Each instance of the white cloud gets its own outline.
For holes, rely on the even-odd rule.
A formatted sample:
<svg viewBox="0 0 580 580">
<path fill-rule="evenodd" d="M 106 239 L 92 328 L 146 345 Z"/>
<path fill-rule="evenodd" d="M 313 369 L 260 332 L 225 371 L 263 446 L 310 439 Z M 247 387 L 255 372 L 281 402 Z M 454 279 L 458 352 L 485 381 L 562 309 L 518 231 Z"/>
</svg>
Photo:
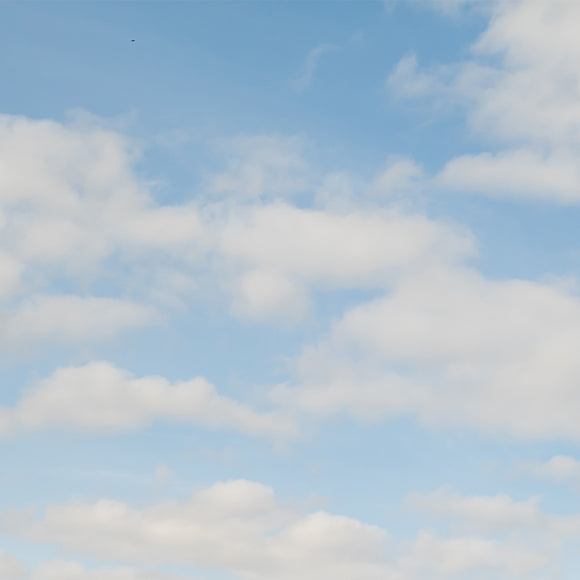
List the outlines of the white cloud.
<svg viewBox="0 0 580 580">
<path fill-rule="evenodd" d="M 35 569 L 30 569 L 18 560 L 0 551 L 0 576 L 5 580 L 181 580 L 186 580 L 182 577 L 151 572 L 143 572 L 131 567 L 113 568 L 100 568 L 90 570 L 75 562 L 67 561 L 54 561 L 40 563 Z"/>
<path fill-rule="evenodd" d="M 387 82 L 392 89 L 410 97 L 424 96 L 438 92 L 466 106 L 470 122 L 477 131 L 509 141 L 529 144 L 562 146 L 579 143 L 580 112 L 578 80 L 580 75 L 575 65 L 580 48 L 575 25 L 580 15 L 580 4 L 565 0 L 518 0 L 511 2 L 491 1 L 492 15 L 488 27 L 472 47 L 473 58 L 467 62 L 438 67 L 425 71 L 419 70 L 415 56 L 404 57 L 397 66 Z M 485 57 L 497 57 L 497 66 L 490 65 Z"/>
<path fill-rule="evenodd" d="M 16 559 L 1 551 L 0 552 L 0 577 L 12 580 L 25 580 L 25 567 Z"/>
<path fill-rule="evenodd" d="M 496 155 L 486 153 L 478 155 L 468 155 L 457 157 L 448 162 L 436 178 L 437 184 L 443 187 L 467 193 L 477 193 L 496 197 L 533 198 L 557 201 L 561 203 L 577 203 L 580 199 L 580 171 L 575 157 L 567 153 L 545 157 L 536 152 L 523 149 L 502 152 Z"/>
<path fill-rule="evenodd" d="M 419 184 L 423 175 L 423 171 L 421 167 L 411 159 L 393 157 L 388 160 L 386 168 L 375 178 L 371 186 L 371 190 L 378 196 L 390 196 L 394 194 L 398 194 L 405 193 L 416 188 Z"/>
<path fill-rule="evenodd" d="M 55 561 L 41 564 L 30 573 L 30 575 L 26 576 L 26 580 L 186 580 L 182 577 L 170 576 L 163 574 L 144 572 L 139 571 L 135 568 L 126 567 L 118 568 L 100 568 L 90 570 L 75 562 L 63 561 Z"/>
<path fill-rule="evenodd" d="M 288 310 L 293 315 L 303 309 L 304 300 L 303 287 L 312 286 L 324 289 L 384 287 L 403 270 L 417 268 L 429 262 L 452 262 L 473 252 L 473 245 L 470 236 L 459 228 L 432 221 L 422 216 L 408 216 L 396 211 L 351 211 L 346 213 L 298 208 L 278 202 L 231 215 L 221 231 L 220 254 L 243 268 L 241 291 L 250 312 L 265 312 L 283 305 L 290 306 L 289 300 L 295 299 L 295 307 Z"/>
<path fill-rule="evenodd" d="M 390 541 L 386 530 L 346 517 L 320 512 L 305 515 L 283 506 L 269 487 L 243 480 L 215 484 L 210 488 L 193 493 L 187 500 L 166 502 L 139 510 L 118 501 L 102 500 L 95 503 L 74 502 L 48 507 L 40 519 L 34 520 L 15 512 L 5 519 L 5 526 L 30 539 L 55 544 L 63 548 L 111 561 L 143 564 L 182 563 L 225 571 L 247 580 L 281 580 L 333 578 L 340 580 L 420 580 L 425 577 L 446 579 L 451 574 L 481 574 L 491 570 L 495 577 L 508 578 L 543 567 L 545 562 L 541 557 L 515 545 L 468 537 L 442 539 L 426 532 L 420 533 L 417 540 L 397 549 L 395 558 L 390 557 Z"/>
<path fill-rule="evenodd" d="M 136 157 L 131 142 L 118 133 L 92 125 L 63 124 L 2 115 L 0 119 L 0 240 L 3 250 L 0 256 L 0 296 L 4 298 L 0 312 L 4 322 L 0 337 L 3 341 L 49 339 L 78 341 L 110 338 L 123 328 L 148 324 L 154 319 L 153 308 L 113 297 L 89 296 L 92 282 L 106 280 L 117 293 L 135 285 L 135 279 L 141 277 L 135 296 L 148 298 L 155 293 L 155 287 L 167 287 L 159 279 L 159 256 L 165 256 L 164 263 L 171 264 L 176 253 L 191 262 L 203 246 L 191 247 L 201 236 L 198 212 L 186 204 L 178 208 L 156 206 L 131 166 Z M 58 294 L 64 286 L 70 295 Z"/>
<path fill-rule="evenodd" d="M 493 1 L 488 4 L 491 14 L 488 27 L 472 47 L 472 58 L 464 62 L 421 70 L 414 56 L 405 56 L 386 81 L 390 92 L 404 98 L 436 97 L 438 104 L 459 105 L 466 108 L 469 126 L 487 139 L 507 143 L 509 148 L 499 153 L 463 156 L 450 160 L 438 178 L 438 182 L 453 189 L 498 197 L 540 198 L 561 203 L 577 203 L 580 199 L 579 177 L 575 162 L 580 144 L 580 72 L 576 64 L 580 55 L 580 44 L 577 33 L 577 23 L 580 18 L 580 3 L 563 0 L 517 0 L 508 2 Z"/>
<path fill-rule="evenodd" d="M 546 462 L 522 462 L 517 465 L 516 472 L 526 474 L 539 479 L 551 481 L 559 483 L 566 482 L 580 484 L 580 461 L 570 456 L 559 455 L 553 457 Z"/>
<path fill-rule="evenodd" d="M 520 0 L 514 3 L 496 2 L 495 13 L 489 27 L 473 47 L 477 54 L 499 56 L 502 65 L 496 72 L 495 82 L 477 98 L 475 91 L 478 87 L 469 85 L 469 78 L 464 74 L 461 80 L 466 81 L 465 89 L 475 101 L 473 112 L 473 123 L 480 129 L 494 131 L 498 136 L 510 139 L 521 139 L 561 145 L 566 143 L 578 144 L 580 136 L 580 73 L 576 65 L 577 59 L 580 54 L 580 42 L 576 33 L 576 24 L 580 15 L 580 4 L 565 0 Z"/>
<path fill-rule="evenodd" d="M 504 535 L 535 546 L 550 545 L 552 549 L 557 546 L 561 547 L 571 540 L 577 540 L 580 536 L 580 514 L 571 513 L 564 515 L 543 512 L 539 508 L 539 497 L 517 502 L 507 495 L 487 496 L 463 496 L 444 490 L 440 490 L 433 493 L 421 494 L 417 493 L 409 495 L 404 503 L 405 507 L 426 516 L 452 522 L 459 533 Z"/>
<path fill-rule="evenodd" d="M 130 301 L 111 298 L 83 297 L 71 295 L 56 295 L 52 296 L 37 296 L 20 304 L 14 309 L 4 315 L 3 326 L 0 332 L 0 338 L 5 344 L 26 343 L 37 341 L 97 341 L 115 337 L 121 330 L 149 325 L 155 318 L 155 312 L 150 308 Z"/>
<path fill-rule="evenodd" d="M 414 415 L 424 424 L 447 428 L 458 426 L 479 429 L 489 433 L 513 435 L 524 438 L 562 437 L 580 439 L 580 429 L 575 412 L 579 399 L 580 364 L 576 355 L 580 346 L 580 300 L 560 286 L 520 280 L 492 281 L 467 268 L 452 267 L 425 269 L 399 278 L 390 294 L 351 309 L 331 329 L 329 335 L 316 346 L 305 349 L 297 363 L 295 385 L 277 387 L 271 394 L 275 400 L 316 414 L 345 413 L 361 418 L 377 418 L 402 413 Z"/>
<path fill-rule="evenodd" d="M 192 292 L 222 293 L 236 315 L 261 320 L 298 319 L 309 311 L 311 290 L 378 289 L 389 293 L 383 298 L 349 311 L 317 348 L 306 351 L 300 362 L 295 389 L 277 389 L 278 398 L 291 406 L 321 413 L 344 411 L 360 416 L 412 413 L 425 423 L 466 425 L 528 437 L 558 436 L 577 437 L 580 433 L 568 402 L 576 397 L 574 386 L 580 375 L 575 358 L 580 310 L 575 296 L 554 286 L 522 281 L 490 281 L 458 264 L 474 251 L 471 236 L 460 228 L 394 209 L 358 209 L 347 203 L 337 207 L 300 208 L 281 200 L 257 200 L 261 195 L 284 196 L 311 183 L 304 176 L 305 163 L 294 143 L 264 137 L 237 140 L 220 190 L 225 196 L 201 196 L 203 203 L 171 207 L 156 207 L 130 167 L 129 146 L 114 132 L 4 117 L 1 138 L 8 161 L 22 164 L 21 171 L 8 173 L 0 197 L 4 219 L 3 283 L 9 298 L 2 311 L 4 342 L 60 339 L 74 342 L 110 338 L 125 328 L 138 327 L 156 320 L 155 309 L 191 296 Z M 117 272 L 119 284 L 139 300 L 134 303 L 118 298 L 50 294 L 42 291 L 54 279 L 64 278 L 72 287 L 85 285 L 87 269 L 95 279 Z M 419 167 L 405 159 L 391 160 L 384 172 L 360 190 L 370 197 L 378 187 L 390 195 L 420 178 Z M 43 245 L 34 228 L 44 220 L 56 233 Z M 328 200 L 334 187 L 344 191 L 344 178 L 323 182 Z M 553 169 L 540 166 L 548 183 Z M 561 177 L 561 191 L 567 191 L 568 178 Z"/>
<path fill-rule="evenodd" d="M 140 428 L 156 421 L 173 421 L 194 423 L 211 428 L 226 428 L 254 435 L 287 436 L 293 433 L 292 423 L 275 413 L 259 413 L 244 405 L 219 395 L 213 386 L 201 377 L 172 384 L 162 377 L 156 376 L 137 378 L 105 362 L 93 362 L 81 367 L 62 368 L 27 392 L 13 407 L 0 407 L 0 432 L 7 434 L 23 431 L 56 428 L 62 428 L 88 432 L 109 433 Z"/>
<path fill-rule="evenodd" d="M 463 497 L 444 490 L 440 490 L 433 493 L 424 494 L 420 493 L 410 494 L 405 501 L 405 507 L 436 518 L 458 520 L 477 531 L 484 531 L 493 533 L 499 531 L 509 531 L 515 528 L 522 529 L 530 529 L 542 527 L 545 519 L 543 514 L 538 510 L 539 498 L 533 498 L 520 502 L 515 502 L 508 495 Z"/>
<path fill-rule="evenodd" d="M 407 159 L 390 159 L 383 173 L 368 183 L 359 182 L 346 198 L 334 176 L 316 176 L 303 156 L 305 144 L 301 139 L 261 135 L 222 142 L 225 171 L 208 176 L 207 189 L 199 192 L 194 202 L 173 206 L 157 206 L 131 164 L 135 158 L 130 141 L 110 130 L 2 115 L 0 125 L 0 166 L 7 168 L 0 179 L 0 241 L 4 247 L 0 259 L 0 292 L 5 297 L 0 314 L 6 322 L 3 334 L 7 340 L 56 338 L 75 342 L 110 339 L 123 329 L 159 321 L 159 311 L 187 305 L 188 300 L 218 295 L 221 300 L 230 301 L 233 314 L 262 321 L 298 320 L 310 311 L 311 290 L 382 287 L 400 270 L 433 260 L 447 262 L 472 251 L 469 236 L 458 228 L 392 209 L 358 208 L 355 196 L 371 200 L 413 188 L 422 170 Z M 318 205 L 316 209 L 296 207 L 283 199 L 306 192 Z M 107 297 L 89 295 L 96 284 L 107 286 Z M 121 298 L 130 294 L 134 302 Z M 66 287 L 68 295 L 58 295 Z"/>
</svg>

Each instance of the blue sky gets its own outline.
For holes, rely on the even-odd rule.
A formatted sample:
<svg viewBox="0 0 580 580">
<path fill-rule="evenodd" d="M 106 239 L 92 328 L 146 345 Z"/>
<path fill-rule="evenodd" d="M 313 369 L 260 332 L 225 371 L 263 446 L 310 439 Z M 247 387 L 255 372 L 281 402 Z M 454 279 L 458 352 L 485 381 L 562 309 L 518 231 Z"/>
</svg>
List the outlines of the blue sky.
<svg viewBox="0 0 580 580">
<path fill-rule="evenodd" d="M 0 404 L 0 578 L 10 580 L 560 580 L 577 578 L 580 529 L 580 421 L 580 299 L 578 294 L 580 174 L 579 4 L 563 0 L 432 0 L 296 2 L 197 2 L 3 2 L 0 6 L 0 363 L 3 380 Z"/>
</svg>

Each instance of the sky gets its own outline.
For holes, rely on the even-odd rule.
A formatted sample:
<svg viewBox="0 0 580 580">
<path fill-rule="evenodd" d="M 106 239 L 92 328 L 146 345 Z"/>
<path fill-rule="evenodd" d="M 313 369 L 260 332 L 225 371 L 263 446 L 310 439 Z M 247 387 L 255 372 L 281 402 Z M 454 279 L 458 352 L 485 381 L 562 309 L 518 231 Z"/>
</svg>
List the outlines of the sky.
<svg viewBox="0 0 580 580">
<path fill-rule="evenodd" d="M 580 40 L 580 3 L 575 0 L 359 0 L 1 1 L 0 12 L 0 579 L 19 580 L 573 580 L 580 574 L 580 235 Z"/>
</svg>

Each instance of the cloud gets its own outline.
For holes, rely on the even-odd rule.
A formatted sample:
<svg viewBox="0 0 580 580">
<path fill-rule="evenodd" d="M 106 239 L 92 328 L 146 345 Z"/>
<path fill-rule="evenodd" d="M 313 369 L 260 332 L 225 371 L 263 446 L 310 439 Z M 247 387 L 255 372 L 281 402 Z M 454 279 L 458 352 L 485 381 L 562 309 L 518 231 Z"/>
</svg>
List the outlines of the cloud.
<svg viewBox="0 0 580 580">
<path fill-rule="evenodd" d="M 35 431 L 56 428 L 105 434 L 142 428 L 155 421 L 168 421 L 193 423 L 213 429 L 231 429 L 248 434 L 284 437 L 292 434 L 293 426 L 287 419 L 274 413 L 259 413 L 244 405 L 219 395 L 213 386 L 201 377 L 172 384 L 163 377 L 155 376 L 137 378 L 105 362 L 93 362 L 80 367 L 61 368 L 29 390 L 13 407 L 0 407 L 0 433 L 7 435 L 24 431 Z"/>
<path fill-rule="evenodd" d="M 580 300 L 561 286 L 521 280 L 490 280 L 473 270 L 462 266 L 428 268 L 397 278 L 392 291 L 381 297 L 353 308 L 332 326 L 328 335 L 316 344 L 306 348 L 296 362 L 294 383 L 274 388 L 271 396 L 281 404 L 292 406 L 316 415 L 343 413 L 362 420 L 375 420 L 395 414 L 410 414 L 429 427 L 447 428 L 458 427 L 476 429 L 495 435 L 508 435 L 526 439 L 562 437 L 577 441 L 580 431 L 574 410 L 579 394 L 580 367 L 576 353 L 580 347 Z"/>
<path fill-rule="evenodd" d="M 374 180 L 370 188 L 376 195 L 381 197 L 396 194 L 406 193 L 415 189 L 422 180 L 423 174 L 423 170 L 417 163 L 410 159 L 404 158 L 391 157 L 388 161 L 386 167 Z"/>
<path fill-rule="evenodd" d="M 162 269 L 157 263 L 172 264 L 177 256 L 185 254 L 189 262 L 195 261 L 196 249 L 192 247 L 201 235 L 197 210 L 186 204 L 178 208 L 157 206 L 150 197 L 149 190 L 136 175 L 133 165 L 138 155 L 131 141 L 118 133 L 92 124 L 88 126 L 4 115 L 0 115 L 0 243 L 3 249 L 0 255 L 0 316 L 4 322 L 0 338 L 5 341 L 52 339 L 75 341 L 108 339 L 124 328 L 149 324 L 155 317 L 151 298 L 158 288 L 167 288 L 171 275 L 161 282 Z M 91 296 L 90 289 L 95 282 L 106 282 L 109 297 Z M 138 301 L 131 302 L 114 295 L 126 294 L 128 288 L 140 288 L 134 294 Z M 137 303 L 149 300 L 147 305 Z"/>
<path fill-rule="evenodd" d="M 534 151 L 522 149 L 502 152 L 495 155 L 487 153 L 476 155 L 468 155 L 457 157 L 448 162 L 440 173 L 435 177 L 435 182 L 441 187 L 466 193 L 477 193 L 496 197 L 533 198 L 555 201 L 564 204 L 576 203 L 580 201 L 580 171 L 577 166 L 576 159 L 567 153 L 545 157 Z"/>
<path fill-rule="evenodd" d="M 505 144 L 508 148 L 498 153 L 463 156 L 450 160 L 437 179 L 441 184 L 455 190 L 498 197 L 531 198 L 549 200 L 558 203 L 577 203 L 580 199 L 579 179 L 575 161 L 580 143 L 580 73 L 576 64 L 580 55 L 580 44 L 575 25 L 580 17 L 580 4 L 564 0 L 517 0 L 512 2 L 493 1 L 488 4 L 490 18 L 488 27 L 471 47 L 471 58 L 464 62 L 439 65 L 427 70 L 420 69 L 414 55 L 403 57 L 387 80 L 387 90 L 401 98 L 433 98 L 438 103 L 464 108 L 470 128 L 488 141 Z"/>
<path fill-rule="evenodd" d="M 244 480 L 222 482 L 192 494 L 188 499 L 161 503 L 140 509 L 112 500 L 101 500 L 94 503 L 73 502 L 48 507 L 41 518 L 30 520 L 27 516 L 13 512 L 5 520 L 5 526 L 29 539 L 54 544 L 66 549 L 111 561 L 142 564 L 183 563 L 226 572 L 246 580 L 313 580 L 328 576 L 340 580 L 419 580 L 427 576 L 442 580 L 452 573 L 470 575 L 489 572 L 502 578 L 542 568 L 545 563 L 541 557 L 509 543 L 466 537 L 443 539 L 422 531 L 416 540 L 398 548 L 396 558 L 390 558 L 390 540 L 387 530 L 346 517 L 322 512 L 304 514 L 290 509 L 277 499 L 272 489 L 261 484 Z"/>
<path fill-rule="evenodd" d="M 410 414 L 426 425 L 464 426 L 527 438 L 552 437 L 577 438 L 580 433 L 571 406 L 580 372 L 575 355 L 579 341 L 580 309 L 574 294 L 557 286 L 520 280 L 490 281 L 462 263 L 475 252 L 471 235 L 460 227 L 401 210 L 394 202 L 384 209 L 370 203 L 357 208 L 350 190 L 356 186 L 366 200 L 414 187 L 422 170 L 408 159 L 389 159 L 385 170 L 366 184 L 333 175 L 318 183 L 325 191 L 314 208 L 292 205 L 287 196 L 307 185 L 315 196 L 317 185 L 304 175 L 305 163 L 294 141 L 260 137 L 235 141 L 223 172 L 195 203 L 172 206 L 157 206 L 131 167 L 130 145 L 114 132 L 3 116 L 0 139 L 8 159 L 23 169 L 2 176 L 11 186 L 0 189 L 4 274 L 0 278 L 7 293 L 1 309 L 4 343 L 55 340 L 75 342 L 110 339 L 123 330 L 158 321 L 160 311 L 205 295 L 228 301 L 235 316 L 269 322 L 299 320 L 312 311 L 311 293 L 365 288 L 385 293 L 383 297 L 349 310 L 316 345 L 306 349 L 297 362 L 293 385 L 275 389 L 272 396 L 283 406 L 322 415 L 341 413 L 376 419 L 394 414 Z M 79 291 L 93 280 L 101 282 L 116 280 L 106 298 Z M 541 182 L 537 172 L 545 172 L 544 184 L 557 169 L 536 163 L 535 183 Z M 534 164 L 534 156 L 509 154 L 509 163 Z M 448 180 L 462 181 L 459 161 L 447 169 Z M 569 174 L 561 171 L 561 192 L 568 192 Z M 324 205 L 336 190 L 345 203 Z M 38 223 L 46 227 L 46 244 L 36 232 Z M 79 292 L 56 293 L 63 285 Z M 564 167 L 567 156 L 553 158 Z M 125 296 L 130 289 L 131 301 L 115 295 Z"/>
<path fill-rule="evenodd" d="M 36 296 L 22 303 L 4 315 L 3 325 L 0 331 L 0 340 L 8 345 L 28 343 L 39 341 L 87 342 L 104 340 L 114 337 L 122 330 L 141 327 L 152 323 L 157 315 L 152 308 L 129 301 L 111 298 L 83 297 L 72 295 L 55 295 L 53 296 Z"/>
<path fill-rule="evenodd" d="M 420 215 L 412 216 L 396 211 L 351 211 L 347 213 L 310 209 L 303 209 L 280 203 L 263 206 L 232 214 L 220 231 L 220 253 L 241 270 L 241 285 L 238 291 L 238 309 L 256 316 L 277 311 L 294 315 L 304 311 L 305 288 L 316 287 L 326 289 L 384 287 L 403 270 L 417 268 L 434 261 L 450 262 L 473 252 L 473 244 L 469 234 L 458 227 L 432 221 Z"/>
<path fill-rule="evenodd" d="M 508 495 L 463 497 L 444 490 L 440 490 L 433 493 L 421 493 L 409 494 L 404 503 L 405 507 L 431 517 L 449 520 L 458 520 L 473 530 L 494 533 L 500 531 L 509 531 L 515 528 L 522 529 L 540 528 L 545 519 L 538 509 L 539 497 L 520 502 L 514 502 Z"/>
<path fill-rule="evenodd" d="M 503 544 L 497 541 L 480 539 L 475 537 L 461 537 L 449 540 L 442 540 L 429 532 L 423 531 L 419 535 L 410 555 L 402 560 L 400 567 L 406 571 L 409 577 L 445 579 L 450 578 L 474 578 L 471 574 L 475 573 L 480 578 L 512 578 L 516 577 L 537 578 L 535 572 L 546 565 L 546 560 L 543 556 L 525 549 L 514 543 Z"/>
<path fill-rule="evenodd" d="M 244 136 L 220 142 L 223 168 L 209 175 L 194 200 L 173 206 L 156 204 L 151 195 L 151 186 L 140 179 L 133 165 L 137 156 L 131 141 L 112 131 L 97 127 L 5 116 L 0 117 L 0 166 L 7 168 L 0 178 L 0 292 L 4 299 L 0 307 L 6 341 L 49 340 L 76 342 L 108 340 L 123 330 L 153 323 L 177 308 L 186 309 L 191 300 L 217 297 L 231 305 L 231 312 L 244 319 L 275 322 L 299 320 L 312 312 L 311 291 L 382 287 L 400 270 L 431 260 L 452 260 L 471 251 L 470 234 L 453 226 L 394 209 L 377 209 L 377 200 L 415 188 L 422 170 L 409 159 L 390 158 L 382 173 L 367 182 L 346 178 L 348 186 L 335 176 L 316 173 L 304 157 L 305 140 L 268 135 Z M 293 196 L 307 194 L 315 206 L 291 203 Z M 91 288 L 99 288 L 99 295 L 91 295 Z M 368 203 L 359 208 L 361 196 Z"/>
<path fill-rule="evenodd" d="M 417 493 L 408 495 L 404 503 L 405 507 L 428 517 L 449 521 L 455 525 L 455 530 L 462 534 L 501 534 L 520 539 L 539 546 L 543 545 L 562 546 L 570 540 L 578 539 L 580 535 L 580 514 L 562 515 L 544 512 L 539 509 L 540 498 L 536 497 L 523 501 L 515 502 L 508 495 L 486 496 L 461 496 L 443 489 L 435 492 L 425 494 Z"/>
<path fill-rule="evenodd" d="M 90 570 L 75 562 L 67 561 L 54 561 L 40 563 L 35 569 L 30 569 L 16 559 L 0 551 L 0 571 L 1 577 L 7 580 L 180 580 L 185 578 L 172 575 L 160 574 L 153 572 L 142 572 L 134 568 L 127 567 L 117 568 L 100 568 Z"/>
<path fill-rule="evenodd" d="M 556 455 L 546 462 L 520 462 L 516 467 L 515 471 L 516 473 L 529 475 L 537 479 L 550 481 L 558 483 L 569 483 L 580 484 L 580 462 L 573 457 L 561 455 Z"/>
<path fill-rule="evenodd" d="M 335 45 L 327 43 L 323 43 L 312 49 L 307 55 L 304 70 L 300 77 L 290 82 L 290 85 L 293 90 L 299 93 L 307 89 L 311 84 L 315 73 L 323 56 L 331 52 L 339 50 Z"/>
</svg>

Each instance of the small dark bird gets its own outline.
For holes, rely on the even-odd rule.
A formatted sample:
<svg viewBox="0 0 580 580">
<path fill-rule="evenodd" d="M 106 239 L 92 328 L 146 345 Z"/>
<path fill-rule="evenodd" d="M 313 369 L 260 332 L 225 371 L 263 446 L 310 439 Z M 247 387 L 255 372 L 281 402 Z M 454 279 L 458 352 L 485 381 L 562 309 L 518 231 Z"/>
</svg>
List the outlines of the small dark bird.
<svg viewBox="0 0 580 580">
<path fill-rule="evenodd" d="M 133 40 L 132 38 L 131 42 L 135 42 L 134 38 Z"/>
</svg>

